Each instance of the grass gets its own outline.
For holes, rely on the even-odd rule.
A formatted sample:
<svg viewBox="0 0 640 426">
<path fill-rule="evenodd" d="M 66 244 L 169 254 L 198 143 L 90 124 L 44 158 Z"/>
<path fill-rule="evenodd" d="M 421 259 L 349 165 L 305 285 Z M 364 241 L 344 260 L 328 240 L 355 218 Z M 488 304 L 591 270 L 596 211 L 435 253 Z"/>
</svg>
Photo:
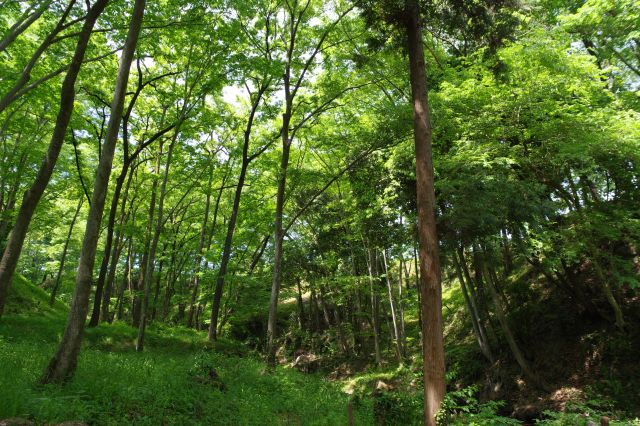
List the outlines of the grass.
<svg viewBox="0 0 640 426">
<path fill-rule="evenodd" d="M 347 424 L 347 407 L 349 396 L 339 390 L 339 384 L 327 382 L 319 376 L 303 374 L 288 368 L 278 368 L 272 372 L 265 372 L 264 363 L 238 343 L 225 340 L 208 345 L 205 335 L 188 329 L 151 326 L 147 334 L 146 349 L 143 353 L 136 353 L 133 346 L 136 330 L 122 323 L 103 325 L 87 331 L 75 378 L 65 385 L 37 386 L 37 381 L 54 350 L 64 326 L 66 307 L 57 305 L 37 314 L 30 307 L 43 301 L 44 292 L 23 282 L 24 288 L 18 288 L 12 297 L 10 313 L 0 320 L 0 418 L 21 417 L 33 420 L 38 424 L 68 421 L 83 421 L 89 424 L 110 425 L 130 424 L 143 425 L 279 425 L 328 425 Z M 215 369 L 224 385 L 224 391 L 194 379 L 203 360 Z M 373 424 L 371 404 L 365 401 L 355 408 L 356 424 Z M 26 306 L 25 313 L 17 313 L 16 302 Z"/>
</svg>

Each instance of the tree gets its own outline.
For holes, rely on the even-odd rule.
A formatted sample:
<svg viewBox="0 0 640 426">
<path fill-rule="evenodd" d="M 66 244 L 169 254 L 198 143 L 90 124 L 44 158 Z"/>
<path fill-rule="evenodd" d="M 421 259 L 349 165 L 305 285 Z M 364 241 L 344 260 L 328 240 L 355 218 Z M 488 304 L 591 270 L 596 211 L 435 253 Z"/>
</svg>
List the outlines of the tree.
<svg viewBox="0 0 640 426">
<path fill-rule="evenodd" d="M 0 315 L 1 317 L 7 296 L 28 228 L 37 205 L 45 190 L 50 179 L 61 149 L 74 108 L 75 90 L 75 85 L 93 28 L 98 18 L 108 3 L 108 0 L 97 0 L 88 11 L 81 31 L 79 35 L 73 58 L 62 85 L 60 95 L 60 104 L 55 126 L 47 152 L 38 171 L 36 178 L 29 189 L 25 193 L 14 225 L 0 262 Z"/>
<path fill-rule="evenodd" d="M 76 368 L 86 319 L 98 238 L 100 227 L 117 139 L 131 65 L 143 19 L 146 0 L 136 0 L 134 5 L 128 32 L 118 71 L 107 132 L 103 146 L 92 193 L 92 201 L 88 216 L 76 280 L 76 287 L 66 327 L 58 349 L 46 368 L 41 383 L 63 382 L 72 376 Z"/>
<path fill-rule="evenodd" d="M 444 398 L 446 389 L 442 316 L 442 301 L 441 278 L 438 242 L 435 215 L 436 206 L 432 157 L 432 136 L 426 83 L 427 79 L 420 22 L 420 9 L 416 0 L 407 0 L 405 6 L 411 88 L 413 103 L 415 151 L 416 159 L 416 179 L 420 281 L 423 347 L 424 397 L 424 425 L 436 426 L 436 415 Z"/>
</svg>

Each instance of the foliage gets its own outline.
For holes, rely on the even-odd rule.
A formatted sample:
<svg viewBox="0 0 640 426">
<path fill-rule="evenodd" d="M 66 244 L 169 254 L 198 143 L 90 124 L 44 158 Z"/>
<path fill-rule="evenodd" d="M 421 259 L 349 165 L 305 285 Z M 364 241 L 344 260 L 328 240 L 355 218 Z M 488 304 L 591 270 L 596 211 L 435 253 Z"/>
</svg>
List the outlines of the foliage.
<svg viewBox="0 0 640 426">
<path fill-rule="evenodd" d="M 262 363 L 251 357 L 225 354 L 217 350 L 202 352 L 202 335 L 186 330 L 150 328 L 148 350 L 144 355 L 133 352 L 134 329 L 121 324 L 91 330 L 75 379 L 63 388 L 56 386 L 37 387 L 33 385 L 57 339 L 56 334 L 61 325 L 59 320 L 7 316 L 0 327 L 0 359 L 4 367 L 0 375 L 3 402 L 0 406 L 0 417 L 25 417 L 40 422 L 85 421 L 107 424 L 133 423 L 138 424 L 180 423 L 201 424 L 262 424 L 265 418 L 273 419 L 278 424 L 334 424 L 346 422 L 347 397 L 334 386 L 318 377 L 309 377 L 289 369 L 278 369 L 274 374 L 264 374 Z M 190 371 L 205 366 L 215 366 L 225 386 L 225 392 L 206 387 L 193 380 Z M 356 408 L 357 422 L 369 423 L 368 402 Z M 129 345 L 114 344 L 127 341 Z"/>
</svg>

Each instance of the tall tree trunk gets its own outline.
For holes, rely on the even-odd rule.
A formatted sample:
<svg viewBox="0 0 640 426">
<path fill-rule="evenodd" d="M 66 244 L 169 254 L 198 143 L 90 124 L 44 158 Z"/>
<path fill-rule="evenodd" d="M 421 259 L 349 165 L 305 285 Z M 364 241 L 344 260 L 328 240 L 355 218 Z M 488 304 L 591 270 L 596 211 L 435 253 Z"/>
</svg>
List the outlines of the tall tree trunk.
<svg viewBox="0 0 640 426">
<path fill-rule="evenodd" d="M 281 137 L 282 143 L 282 150 L 277 192 L 274 231 L 274 261 L 272 279 L 272 286 L 269 307 L 269 312 L 267 328 L 267 364 L 275 367 L 275 345 L 277 322 L 277 308 L 282 276 L 283 211 L 284 207 L 287 174 L 291 146 L 290 129 L 291 117 L 293 109 L 293 99 L 295 95 L 291 90 L 291 57 L 294 45 L 297 25 L 293 25 L 295 18 L 291 16 L 292 23 L 286 64 L 285 65 L 284 80 L 285 110 L 282 117 Z"/>
<path fill-rule="evenodd" d="M 404 260 L 401 246 L 401 251 L 399 261 L 398 286 L 398 304 L 397 304 L 399 316 L 400 326 L 400 331 L 402 338 L 403 357 L 407 355 L 406 340 L 405 322 L 404 311 L 404 299 L 403 280 Z"/>
<path fill-rule="evenodd" d="M 391 311 L 395 341 L 396 345 L 396 354 L 398 359 L 398 363 L 401 364 L 403 361 L 403 352 L 401 340 L 400 329 L 398 324 L 398 320 L 396 312 L 395 301 L 393 296 L 393 292 L 391 282 L 389 275 L 389 271 L 386 253 L 386 250 L 382 250 L 383 265 L 384 269 L 388 293 L 389 303 Z"/>
<path fill-rule="evenodd" d="M 103 290 L 108 268 L 108 264 L 111 254 L 113 242 L 113 234 L 120 196 L 128 171 L 129 165 L 126 159 L 125 160 L 121 172 L 116 181 L 114 193 L 111 204 L 108 221 L 103 255 L 98 277 L 96 284 L 96 288 L 93 307 L 91 317 L 88 326 L 91 327 L 97 326 L 99 321 L 103 296 Z M 123 205 L 127 202 L 125 201 Z"/>
<path fill-rule="evenodd" d="M 126 204 L 128 200 L 128 196 L 131 183 L 134 172 L 132 170 L 128 177 L 123 198 L 119 221 L 119 225 L 115 239 L 115 247 L 112 251 L 111 258 L 107 263 L 109 267 L 106 279 L 106 285 L 101 306 L 100 319 L 101 322 L 109 321 L 110 316 L 109 311 L 109 305 L 114 282 L 117 265 L 123 247 L 122 240 L 122 228 L 129 213 L 126 212 Z M 135 200 L 135 192 L 133 198 Z M 130 210 L 133 209 L 131 205 Z"/>
<path fill-rule="evenodd" d="M 78 204 L 71 222 L 69 228 L 65 241 L 59 267 L 57 272 L 55 281 L 52 290 L 50 298 L 50 305 L 53 306 L 55 299 L 57 291 L 59 287 L 64 267 L 69 244 L 76 221 L 84 201 L 84 197 L 80 197 Z"/>
<path fill-rule="evenodd" d="M 164 262 L 164 251 L 159 262 L 158 272 L 156 281 L 156 285 L 154 293 L 154 297 L 152 305 L 151 321 L 154 321 L 156 318 L 158 302 L 160 292 L 162 273 Z"/>
<path fill-rule="evenodd" d="M 165 288 L 165 292 L 161 314 L 162 320 L 166 320 L 167 316 L 169 312 L 170 305 L 170 301 L 174 291 L 174 287 L 176 274 L 176 255 L 177 237 L 174 233 L 174 236 L 171 252 L 171 257 L 169 263 L 169 270 L 167 274 L 167 283 Z"/>
<path fill-rule="evenodd" d="M 505 337 L 513 355 L 525 376 L 535 386 L 546 391 L 547 387 L 533 371 L 516 341 L 509 324 L 502 304 L 502 301 L 496 289 L 496 284 L 490 278 L 485 260 L 481 260 L 481 265 L 484 275 L 486 276 L 485 285 L 491 297 L 497 317 Z"/>
<path fill-rule="evenodd" d="M 441 284 L 438 242 L 438 238 L 436 230 L 434 176 L 432 160 L 432 137 L 426 84 L 427 78 L 424 56 L 419 4 L 417 0 L 406 0 L 406 27 L 408 40 L 409 63 L 412 97 L 413 101 L 414 135 L 416 159 L 416 177 L 419 255 L 420 264 L 422 328 L 423 338 L 424 398 L 424 425 L 429 426 L 436 426 L 436 416 L 444 397 L 446 388 L 444 356 Z"/>
<path fill-rule="evenodd" d="M 129 237 L 128 240 L 128 246 L 126 259 L 125 263 L 125 267 L 123 272 L 122 283 L 120 288 L 118 294 L 116 305 L 116 313 L 115 318 L 119 320 L 123 319 L 124 298 L 124 294 L 126 290 L 131 284 L 131 272 L 132 256 L 132 248 L 133 238 Z"/>
<path fill-rule="evenodd" d="M 304 306 L 301 287 L 301 282 L 300 278 L 296 279 L 297 290 L 297 294 L 298 316 L 298 326 L 301 332 L 304 330 L 304 320 L 305 316 L 304 311 Z"/>
<path fill-rule="evenodd" d="M 141 352 L 144 347 L 144 341 L 148 307 L 150 296 L 150 292 L 155 266 L 155 258 L 158 244 L 164 221 L 164 217 L 163 213 L 166 190 L 174 149 L 180 130 L 180 124 L 176 128 L 168 150 L 163 180 L 161 184 L 158 205 L 157 221 L 154 231 L 149 253 L 148 261 L 143 283 L 144 294 L 142 303 L 141 316 L 136 343 L 136 351 Z M 184 99 L 185 106 L 188 99 Z M 149 215 L 153 219 L 153 212 Z"/>
<path fill-rule="evenodd" d="M 98 166 L 95 179 L 91 205 L 89 212 L 76 279 L 76 285 L 73 299 L 66 327 L 59 347 L 46 369 L 41 380 L 42 383 L 61 382 L 71 377 L 76 369 L 88 308 L 93 270 L 101 222 L 118 134 L 131 63 L 135 50 L 144 12 L 145 0 L 136 0 L 116 79 L 116 83 L 109 122 L 100 160 Z"/>
<path fill-rule="evenodd" d="M 47 186 L 58 158 L 74 108 L 75 90 L 75 85 L 92 31 L 95 23 L 107 4 L 109 0 L 96 0 L 87 14 L 83 27 L 79 35 L 73 58 L 62 85 L 60 99 L 60 104 L 56 122 L 47 152 L 38 171 L 36 178 L 29 189 L 24 194 L 21 206 L 0 263 L 0 318 L 2 315 L 7 296 L 30 222 L 37 206 Z"/>
<path fill-rule="evenodd" d="M 367 265 L 369 278 L 370 290 L 371 316 L 371 322 L 373 330 L 375 361 L 378 366 L 380 366 L 382 362 L 382 358 L 380 344 L 379 305 L 375 282 L 377 278 L 374 275 L 374 257 L 371 249 L 365 247 Z"/>
<path fill-rule="evenodd" d="M 223 289 L 232 248 L 233 236 L 238 215 L 242 190 L 244 186 L 248 164 L 247 162 L 243 161 L 238 182 L 236 188 L 231 216 L 227 225 L 227 232 L 224 245 L 220 267 L 218 271 L 214 296 L 211 313 L 211 319 L 209 327 L 208 336 L 208 340 L 216 340 L 217 336 L 218 321 L 220 304 L 222 300 Z"/>
<path fill-rule="evenodd" d="M 211 195 L 213 175 L 213 165 L 209 175 L 205 204 L 205 213 L 203 219 L 199 238 L 198 251 L 196 257 L 196 261 L 193 279 L 193 289 L 191 297 L 187 327 L 191 328 L 193 326 L 194 312 L 194 308 L 198 293 L 200 280 L 200 276 L 199 276 L 201 265 L 203 258 L 203 251 L 205 244 L 205 240 L 210 208 Z"/>
<path fill-rule="evenodd" d="M 230 259 L 234 232 L 240 205 L 242 190 L 243 190 L 247 171 L 250 164 L 257 156 L 261 154 L 266 147 L 254 154 L 249 155 L 249 150 L 251 134 L 254 118 L 262 98 L 270 83 L 270 80 L 264 80 L 262 83 L 253 101 L 244 134 L 243 145 L 241 170 L 236 187 L 233 204 L 232 213 L 227 226 L 227 232 L 223 249 L 220 267 L 218 271 L 213 302 L 211 312 L 211 318 L 208 333 L 208 340 L 216 340 L 217 336 L 218 321 L 219 311 L 228 264 Z M 216 216 L 217 214 L 217 208 L 218 204 L 216 204 Z"/>
<path fill-rule="evenodd" d="M 462 293 L 471 319 L 474 332 L 481 351 L 491 364 L 493 364 L 495 360 L 491 351 L 491 350 L 484 327 L 481 320 L 475 303 L 469 295 L 460 263 L 455 252 L 453 256 L 453 261 L 461 288 Z"/>
<path fill-rule="evenodd" d="M 275 366 L 275 354 L 276 350 L 275 345 L 277 322 L 277 314 L 278 300 L 282 278 L 283 236 L 283 215 L 286 184 L 286 176 L 288 167 L 290 150 L 291 145 L 288 136 L 288 126 L 289 120 L 286 113 L 282 130 L 283 136 L 283 149 L 280 167 L 280 176 L 278 182 L 278 186 L 276 200 L 276 206 L 274 240 L 274 257 L 273 274 L 271 294 L 269 305 L 269 311 L 267 333 L 267 363 L 271 366 Z"/>
</svg>

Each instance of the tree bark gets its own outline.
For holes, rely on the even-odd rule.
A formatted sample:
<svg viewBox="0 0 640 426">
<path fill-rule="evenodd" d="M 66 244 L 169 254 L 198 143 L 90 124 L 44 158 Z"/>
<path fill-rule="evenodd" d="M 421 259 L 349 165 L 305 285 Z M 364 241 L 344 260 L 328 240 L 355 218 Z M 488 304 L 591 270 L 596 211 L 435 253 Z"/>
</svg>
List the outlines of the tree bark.
<svg viewBox="0 0 640 426">
<path fill-rule="evenodd" d="M 129 164 L 125 158 L 120 175 L 116 180 L 116 184 L 111 204 L 106 233 L 106 237 L 103 256 L 96 285 L 92 314 L 88 326 L 93 327 L 97 326 L 100 318 L 101 308 L 101 304 L 103 301 L 103 289 L 107 273 L 109 259 L 111 255 L 113 240 L 113 234 L 120 196 L 128 172 Z M 123 210 L 126 203 L 124 199 L 123 206 Z M 117 251 L 114 247 L 113 251 Z"/>
<path fill-rule="evenodd" d="M 131 62 L 135 51 L 144 13 L 145 4 L 146 0 L 136 0 L 134 6 L 127 37 L 119 65 L 108 127 L 94 183 L 91 207 L 89 211 L 77 274 L 75 291 L 66 327 L 60 344 L 54 356 L 47 367 L 41 380 L 42 383 L 63 382 L 72 376 L 76 368 L 86 319 L 96 252 L 101 222 L 118 134 L 120 121 L 123 109 Z M 99 4 L 100 0 L 95 5 Z"/>
<path fill-rule="evenodd" d="M 157 220 L 149 252 L 148 262 L 143 282 L 144 294 L 141 312 L 141 318 L 138 330 L 138 335 L 136 341 L 136 351 L 141 352 L 144 347 L 144 341 L 150 292 L 155 266 L 155 258 L 158 244 L 164 221 L 164 202 L 166 194 L 166 190 L 174 149 L 180 130 L 180 126 L 177 126 L 168 150 L 163 180 L 161 184 L 158 205 Z M 185 106 L 188 99 L 184 99 Z M 149 215 L 153 219 L 153 212 Z"/>
<path fill-rule="evenodd" d="M 129 213 L 125 212 L 131 182 L 134 174 L 132 170 L 129 174 L 123 198 L 119 221 L 119 227 L 115 239 L 115 247 L 112 251 L 111 258 L 108 262 L 109 269 L 106 278 L 106 285 L 101 306 L 100 317 L 100 321 L 104 322 L 110 320 L 109 307 L 110 300 L 115 278 L 117 264 L 123 247 L 122 240 L 122 227 L 124 224 Z M 133 198 L 135 200 L 135 192 Z"/>
<path fill-rule="evenodd" d="M 368 270 L 370 289 L 371 317 L 371 323 L 373 330 L 375 361 L 378 366 L 380 366 L 382 362 L 382 358 L 380 344 L 379 306 L 379 302 L 377 294 L 375 282 L 377 278 L 374 275 L 374 260 L 372 252 L 372 249 L 364 247 L 367 255 L 366 261 Z"/>
<path fill-rule="evenodd" d="M 190 304 L 187 325 L 190 329 L 193 325 L 194 313 L 194 308 L 198 293 L 200 280 L 199 274 L 203 258 L 203 251 L 205 244 L 205 239 L 208 221 L 209 217 L 211 196 L 213 173 L 213 165 L 211 172 L 210 170 L 205 203 L 205 212 L 202 223 L 199 238 L 198 251 L 196 257 L 195 267 L 193 279 L 193 289 Z"/>
<path fill-rule="evenodd" d="M 495 283 L 493 283 L 489 276 L 485 262 L 482 262 L 483 271 L 487 277 L 485 284 L 492 299 L 498 320 L 513 355 L 524 374 L 531 382 L 535 386 L 543 390 L 547 390 L 545 386 L 537 375 L 533 371 L 516 341 L 508 322 L 504 310 L 501 299 L 495 287 Z"/>
<path fill-rule="evenodd" d="M 411 88 L 413 103 L 414 135 L 416 159 L 416 176 L 419 256 L 420 264 L 422 328 L 423 338 L 424 398 L 424 425 L 429 426 L 436 426 L 436 416 L 444 397 L 446 388 L 445 375 L 442 312 L 441 275 L 439 260 L 438 238 L 436 230 L 434 176 L 432 158 L 432 138 L 426 81 L 427 77 L 424 56 L 419 4 L 417 0 L 406 0 L 406 27 L 407 31 Z"/>
<path fill-rule="evenodd" d="M 241 170 L 235 192 L 232 211 L 227 227 L 227 232 L 223 249 L 220 267 L 218 271 L 213 302 L 211 312 L 211 318 L 208 333 L 208 340 L 216 340 L 217 334 L 219 310 L 223 291 L 224 284 L 231 253 L 234 232 L 240 205 L 242 190 L 243 190 L 247 172 L 249 165 L 263 150 L 259 150 L 256 154 L 249 156 L 250 139 L 254 118 L 262 98 L 270 83 L 270 80 L 264 80 L 261 85 L 253 102 L 244 134 Z"/>
<path fill-rule="evenodd" d="M 131 279 L 130 273 L 132 261 L 132 244 L 133 240 L 130 236 L 128 239 L 128 246 L 126 259 L 125 263 L 125 267 L 123 272 L 122 283 L 120 288 L 118 294 L 116 305 L 116 311 L 115 318 L 119 320 L 123 319 L 124 298 L 124 294 L 126 290 L 130 285 Z"/>
<path fill-rule="evenodd" d="M 453 256 L 453 261 L 461 288 L 462 293 L 471 319 L 474 332 L 481 351 L 490 363 L 493 364 L 495 360 L 491 351 L 491 349 L 475 303 L 471 298 L 468 292 L 461 266 L 456 253 Z"/>
<path fill-rule="evenodd" d="M 386 250 L 382 250 L 383 266 L 384 266 L 386 282 L 387 286 L 389 302 L 392 318 L 393 328 L 396 346 L 396 354 L 398 359 L 398 363 L 402 365 L 403 359 L 403 349 L 401 341 L 401 337 L 396 310 L 395 302 L 392 289 L 391 281 L 389 275 L 388 263 L 387 261 Z"/>
<path fill-rule="evenodd" d="M 24 242 L 29 225 L 36 208 L 47 186 L 58 158 L 74 108 L 75 90 L 75 85 L 92 31 L 95 23 L 107 4 L 109 0 L 96 0 L 88 13 L 78 40 L 72 61 L 61 88 L 60 104 L 56 122 L 47 152 L 38 171 L 36 178 L 29 189 L 24 194 L 21 206 L 0 263 L 0 318 L 2 315 L 7 295 Z"/>
</svg>

